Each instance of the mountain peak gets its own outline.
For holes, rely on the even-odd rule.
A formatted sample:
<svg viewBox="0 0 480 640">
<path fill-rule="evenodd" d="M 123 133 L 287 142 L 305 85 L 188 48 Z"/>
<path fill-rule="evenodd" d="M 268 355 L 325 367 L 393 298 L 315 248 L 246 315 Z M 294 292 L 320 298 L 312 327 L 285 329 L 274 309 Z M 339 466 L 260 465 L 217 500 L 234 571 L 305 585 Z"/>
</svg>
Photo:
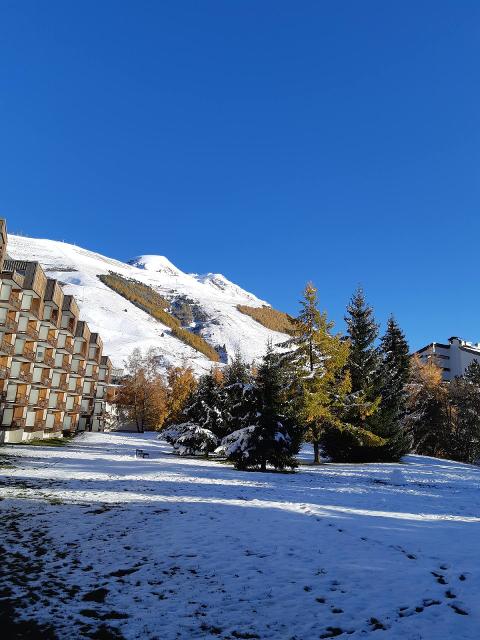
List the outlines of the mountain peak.
<svg viewBox="0 0 480 640">
<path fill-rule="evenodd" d="M 173 275 L 179 275 L 184 273 L 176 267 L 169 259 L 164 256 L 156 255 L 140 255 L 128 261 L 129 266 L 130 265 L 146 271 L 165 273 Z"/>
</svg>

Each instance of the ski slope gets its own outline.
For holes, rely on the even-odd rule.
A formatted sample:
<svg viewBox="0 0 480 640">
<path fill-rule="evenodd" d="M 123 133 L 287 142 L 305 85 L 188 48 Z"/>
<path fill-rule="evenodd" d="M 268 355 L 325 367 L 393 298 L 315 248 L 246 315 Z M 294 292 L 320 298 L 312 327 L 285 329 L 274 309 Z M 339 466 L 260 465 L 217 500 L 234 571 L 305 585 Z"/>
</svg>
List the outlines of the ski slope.
<svg viewBox="0 0 480 640">
<path fill-rule="evenodd" d="M 2 453 L 18 458 L 0 479 L 0 524 L 3 549 L 3 581 L 0 586 L 14 619 L 53 625 L 59 639 L 94 637 L 171 640 L 257 638 L 264 640 L 306 640 L 329 637 L 424 640 L 477 640 L 480 623 L 480 469 L 468 465 L 409 455 L 403 464 L 301 466 L 297 474 L 241 473 L 212 460 L 175 457 L 170 447 L 150 434 L 104 434 L 85 434 L 63 448 L 22 446 L 2 448 Z M 148 460 L 133 457 L 137 446 L 149 452 Z"/>
<path fill-rule="evenodd" d="M 127 264 L 67 243 L 8 235 L 8 253 L 13 259 L 35 260 L 41 263 L 49 277 L 57 279 L 63 283 L 66 292 L 76 297 L 83 319 L 87 320 L 92 330 L 100 332 L 105 346 L 105 353 L 109 354 L 116 366 L 121 366 L 134 348 L 146 349 L 152 346 L 157 348 L 166 367 L 189 363 L 197 373 L 208 371 L 212 364 L 206 357 L 173 336 L 168 328 L 100 282 L 98 275 L 113 272 L 149 285 L 170 301 L 183 296 L 201 309 L 206 316 L 198 331 L 211 346 L 224 346 L 229 357 L 238 349 L 249 363 L 262 357 L 269 339 L 276 343 L 286 340 L 286 335 L 269 330 L 238 310 L 236 305 L 260 306 L 268 304 L 218 274 L 197 275 L 184 273 L 163 256 L 142 256 L 135 258 Z"/>
</svg>

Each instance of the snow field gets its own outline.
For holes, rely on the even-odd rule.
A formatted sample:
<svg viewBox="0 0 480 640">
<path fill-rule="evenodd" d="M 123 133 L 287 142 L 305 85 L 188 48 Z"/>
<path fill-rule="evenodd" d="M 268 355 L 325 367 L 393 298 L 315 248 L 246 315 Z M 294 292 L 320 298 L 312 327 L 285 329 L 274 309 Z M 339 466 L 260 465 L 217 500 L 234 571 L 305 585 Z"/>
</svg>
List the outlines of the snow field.
<svg viewBox="0 0 480 640">
<path fill-rule="evenodd" d="M 29 585 L 13 585 L 14 595 L 24 602 L 21 615 L 54 624 L 59 638 L 89 637 L 103 625 L 113 637 L 173 639 L 208 638 L 248 638 L 302 640 L 313 638 L 395 638 L 448 640 L 478 638 L 480 616 L 479 535 L 480 469 L 467 465 L 410 455 L 403 464 L 338 465 L 308 466 L 309 450 L 302 451 L 302 464 L 297 474 L 241 473 L 217 461 L 173 456 L 171 447 L 150 434 L 111 434 L 85 434 L 64 447 L 7 447 L 1 451 L 16 457 L 15 467 L 6 467 L 0 487 L 2 522 L 14 515 L 19 526 L 14 536 L 8 528 L 2 535 L 10 555 L 17 552 L 42 564 L 29 578 Z M 134 459 L 136 447 L 149 451 L 149 459 Z M 39 600 L 30 602 L 30 593 L 40 594 Z"/>
</svg>

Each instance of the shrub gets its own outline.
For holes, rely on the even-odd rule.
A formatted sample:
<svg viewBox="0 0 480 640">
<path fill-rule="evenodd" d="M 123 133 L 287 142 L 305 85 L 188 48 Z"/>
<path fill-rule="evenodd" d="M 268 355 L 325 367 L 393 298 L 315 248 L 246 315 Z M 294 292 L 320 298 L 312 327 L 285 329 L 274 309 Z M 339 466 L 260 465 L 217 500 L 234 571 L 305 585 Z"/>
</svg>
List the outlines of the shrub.
<svg viewBox="0 0 480 640">
<path fill-rule="evenodd" d="M 380 461 L 387 453 L 385 450 L 386 440 L 364 429 L 351 426 L 352 425 L 343 425 L 342 427 L 332 426 L 327 427 L 324 432 L 321 440 L 324 453 L 335 462 L 341 462 L 354 463 Z"/>
<path fill-rule="evenodd" d="M 218 362 L 220 358 L 216 350 L 204 340 L 201 336 L 194 334 L 182 327 L 180 321 L 168 311 L 169 302 L 151 287 L 135 280 L 124 277 L 116 273 L 111 273 L 97 275 L 101 282 L 163 324 L 171 329 L 172 335 L 213 361 Z"/>
<path fill-rule="evenodd" d="M 294 329 L 293 319 L 287 314 L 267 306 L 258 307 L 254 307 L 243 305 L 237 305 L 237 309 L 242 313 L 249 316 L 262 325 L 271 330 L 283 333 L 292 334 Z"/>
</svg>

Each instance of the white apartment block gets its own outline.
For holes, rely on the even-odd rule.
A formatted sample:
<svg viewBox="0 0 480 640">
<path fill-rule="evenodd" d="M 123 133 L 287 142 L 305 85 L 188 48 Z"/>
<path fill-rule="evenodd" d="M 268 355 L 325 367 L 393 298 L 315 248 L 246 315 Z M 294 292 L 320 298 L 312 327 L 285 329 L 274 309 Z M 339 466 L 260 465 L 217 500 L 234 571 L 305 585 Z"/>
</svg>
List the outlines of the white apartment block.
<svg viewBox="0 0 480 640">
<path fill-rule="evenodd" d="M 450 381 L 457 377 L 462 376 L 472 361 L 476 360 L 480 361 L 480 343 L 474 343 L 468 342 L 457 337 L 450 337 L 447 344 L 434 342 L 415 352 L 422 362 L 433 361 L 442 369 L 443 377 L 444 381 Z"/>
</svg>

